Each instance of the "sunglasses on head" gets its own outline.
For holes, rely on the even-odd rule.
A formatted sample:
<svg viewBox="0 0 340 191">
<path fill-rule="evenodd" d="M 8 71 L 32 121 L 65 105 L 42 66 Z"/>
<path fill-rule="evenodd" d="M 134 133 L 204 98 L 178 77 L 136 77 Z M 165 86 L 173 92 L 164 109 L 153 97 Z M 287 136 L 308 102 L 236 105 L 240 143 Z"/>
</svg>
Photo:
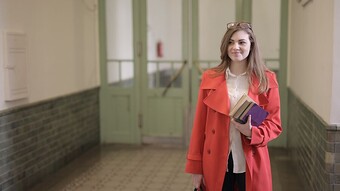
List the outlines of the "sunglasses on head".
<svg viewBox="0 0 340 191">
<path fill-rule="evenodd" d="M 252 27 L 250 23 L 246 22 L 231 22 L 227 24 L 227 29 L 236 28 L 247 28 L 251 30 L 252 30 Z"/>
</svg>

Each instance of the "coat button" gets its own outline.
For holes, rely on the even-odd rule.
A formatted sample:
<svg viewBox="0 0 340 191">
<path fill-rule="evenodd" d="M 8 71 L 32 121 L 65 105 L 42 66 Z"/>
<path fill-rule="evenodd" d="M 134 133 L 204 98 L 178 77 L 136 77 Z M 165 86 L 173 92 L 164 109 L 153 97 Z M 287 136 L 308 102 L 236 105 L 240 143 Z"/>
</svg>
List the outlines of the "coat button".
<svg viewBox="0 0 340 191">
<path fill-rule="evenodd" d="M 215 134 L 215 129 L 212 129 L 212 133 Z"/>
<path fill-rule="evenodd" d="M 209 150 L 208 148 L 207 153 L 210 154 L 211 152 L 210 148 Z"/>
</svg>

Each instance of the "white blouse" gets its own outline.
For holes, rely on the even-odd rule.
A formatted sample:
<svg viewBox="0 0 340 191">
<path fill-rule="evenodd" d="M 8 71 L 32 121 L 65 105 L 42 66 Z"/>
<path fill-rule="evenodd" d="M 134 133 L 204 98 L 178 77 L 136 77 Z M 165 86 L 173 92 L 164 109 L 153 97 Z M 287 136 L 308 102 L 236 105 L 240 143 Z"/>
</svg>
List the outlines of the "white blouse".
<svg viewBox="0 0 340 191">
<path fill-rule="evenodd" d="M 246 73 L 246 72 L 242 74 L 238 75 L 232 74 L 228 67 L 227 71 L 226 69 L 226 74 L 228 94 L 230 102 L 230 108 L 234 107 L 236 103 L 244 93 L 248 93 L 249 84 L 248 83 L 248 77 Z M 229 153 L 232 152 L 233 164 L 234 165 L 233 169 L 233 173 L 244 173 L 246 168 L 245 156 L 243 151 L 240 132 L 238 131 L 232 123 L 230 123 L 230 148 Z"/>
</svg>

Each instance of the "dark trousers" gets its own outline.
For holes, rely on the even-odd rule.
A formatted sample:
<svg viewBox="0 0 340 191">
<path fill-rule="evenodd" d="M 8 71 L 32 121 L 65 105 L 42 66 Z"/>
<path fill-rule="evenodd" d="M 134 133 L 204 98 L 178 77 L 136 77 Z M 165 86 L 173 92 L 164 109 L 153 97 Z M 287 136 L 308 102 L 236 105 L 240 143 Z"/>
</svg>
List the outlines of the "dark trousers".
<svg viewBox="0 0 340 191">
<path fill-rule="evenodd" d="M 245 191 L 245 173 L 233 173 L 233 164 L 232 153 L 230 153 L 228 161 L 228 171 L 226 171 L 222 191 L 234 191 L 236 187 L 237 189 L 238 187 L 238 191 Z"/>
</svg>

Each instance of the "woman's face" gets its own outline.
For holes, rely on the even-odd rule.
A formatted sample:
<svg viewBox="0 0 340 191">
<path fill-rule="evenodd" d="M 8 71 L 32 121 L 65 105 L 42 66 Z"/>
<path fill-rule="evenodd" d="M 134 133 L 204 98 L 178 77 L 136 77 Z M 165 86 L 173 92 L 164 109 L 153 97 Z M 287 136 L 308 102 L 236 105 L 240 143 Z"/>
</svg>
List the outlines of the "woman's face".
<svg viewBox="0 0 340 191">
<path fill-rule="evenodd" d="M 246 59 L 248 56 L 250 51 L 251 43 L 249 39 L 249 35 L 244 31 L 241 30 L 236 32 L 231 36 L 228 46 L 228 55 L 230 59 L 234 62 L 239 62 L 246 61 Z"/>
</svg>

